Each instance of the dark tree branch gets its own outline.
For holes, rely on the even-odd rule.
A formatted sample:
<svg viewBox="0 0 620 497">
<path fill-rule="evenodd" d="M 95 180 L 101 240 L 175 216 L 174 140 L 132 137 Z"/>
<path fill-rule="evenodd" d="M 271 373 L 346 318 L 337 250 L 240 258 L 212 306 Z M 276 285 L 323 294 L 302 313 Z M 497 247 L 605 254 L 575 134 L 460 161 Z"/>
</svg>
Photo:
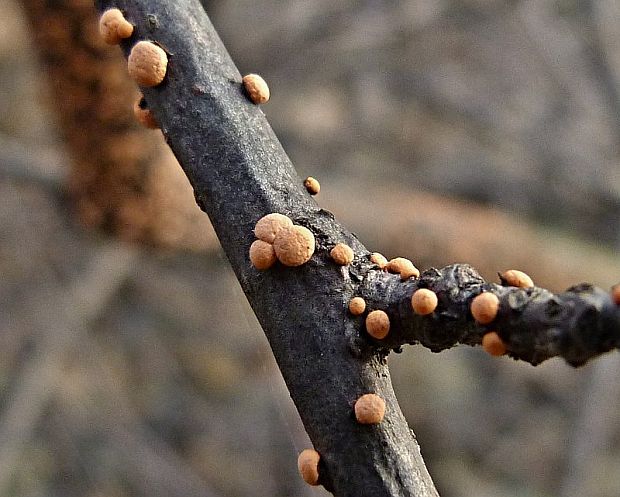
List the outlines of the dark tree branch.
<svg viewBox="0 0 620 497">
<path fill-rule="evenodd" d="M 232 266 L 270 342 L 274 355 L 316 450 L 321 454 L 321 483 L 337 496 L 437 496 L 435 489 L 422 460 L 416 440 L 407 425 L 394 396 L 386 362 L 387 351 L 404 343 L 419 342 L 437 351 L 459 343 L 478 344 L 485 329 L 475 324 L 469 312 L 470 300 L 484 289 L 497 293 L 503 302 L 497 322 L 512 354 L 535 363 L 558 352 L 574 364 L 618 345 L 620 311 L 613 307 L 609 296 L 600 290 L 582 289 L 556 297 L 541 289 L 520 290 L 487 285 L 470 266 L 456 266 L 425 272 L 422 278 L 401 282 L 399 277 L 380 271 L 369 260 L 369 253 L 360 242 L 311 199 L 260 109 L 248 101 L 241 88 L 241 77 L 197 0 L 158 1 L 146 0 L 98 0 L 99 9 L 119 7 L 136 27 L 132 38 L 122 44 L 126 53 L 138 40 L 154 40 L 170 54 L 167 76 L 161 85 L 143 92 L 166 138 L 193 185 L 198 204 L 209 215 Z M 270 212 L 281 212 L 312 231 L 316 240 L 316 252 L 309 262 L 295 269 L 278 265 L 261 273 L 251 266 L 248 254 L 256 221 Z M 381 344 L 367 338 L 362 321 L 346 312 L 349 298 L 361 294 L 367 298 L 370 308 L 386 309 L 393 322 L 393 330 Z M 353 416 L 353 404 L 360 395 L 370 392 L 380 395 L 387 403 L 386 417 L 380 425 L 359 425 Z M 435 289 L 441 305 L 431 318 L 414 317 L 409 305 L 410 295 L 418 285 Z M 345 242 L 355 250 L 355 262 L 346 268 L 333 264 L 328 251 L 338 242 Z M 527 334 L 518 330 L 530 325 Z"/>
<path fill-rule="evenodd" d="M 375 342 L 377 346 L 392 349 L 408 344 L 421 344 L 436 352 L 461 344 L 478 345 L 487 331 L 497 331 L 505 344 L 510 356 L 536 365 L 551 357 L 560 356 L 573 366 L 580 366 L 590 359 L 620 346 L 620 307 L 613 302 L 609 293 L 587 284 L 578 285 L 561 294 L 555 295 L 541 288 L 526 288 L 506 287 L 484 282 L 474 269 L 467 265 L 461 264 L 446 267 L 440 270 L 432 268 L 426 271 L 417 279 L 412 279 L 403 283 L 398 275 L 387 275 L 375 272 L 368 273 L 361 292 L 371 307 L 386 310 L 392 319 L 388 338 Z M 469 310 L 472 299 L 483 292 L 491 292 L 500 298 L 500 307 L 496 319 L 488 325 L 481 326 L 474 322 Z M 410 304 L 412 294 L 419 288 L 427 288 L 434 291 L 440 300 L 437 309 L 431 316 L 416 316 Z"/>
</svg>

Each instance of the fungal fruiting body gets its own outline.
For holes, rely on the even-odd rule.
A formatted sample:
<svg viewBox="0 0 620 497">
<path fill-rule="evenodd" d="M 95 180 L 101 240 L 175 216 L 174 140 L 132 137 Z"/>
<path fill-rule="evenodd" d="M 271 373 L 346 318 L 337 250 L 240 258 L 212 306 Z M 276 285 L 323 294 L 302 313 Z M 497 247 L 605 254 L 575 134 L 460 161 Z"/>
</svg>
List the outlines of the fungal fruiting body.
<svg viewBox="0 0 620 497">
<path fill-rule="evenodd" d="M 256 224 L 254 230 L 255 236 L 259 239 L 269 243 L 273 243 L 277 233 L 281 228 L 294 226 L 292 220 L 283 214 L 275 213 L 271 213 L 261 218 Z"/>
<path fill-rule="evenodd" d="M 282 264 L 293 267 L 302 265 L 311 259 L 315 249 L 315 241 L 314 236 L 311 231 L 304 227 L 297 225 L 281 228 L 277 233 L 274 239 L 273 244 L 277 258 Z"/>
<path fill-rule="evenodd" d="M 319 484 L 319 466 L 320 456 L 318 452 L 312 449 L 305 449 L 298 455 L 298 470 L 303 480 L 310 485 L 315 486 Z"/>
<path fill-rule="evenodd" d="M 367 333 L 372 337 L 376 339 L 383 339 L 388 335 L 390 327 L 390 321 L 388 316 L 383 310 L 374 310 L 368 314 L 365 321 Z"/>
<path fill-rule="evenodd" d="M 358 398 L 354 405 L 355 417 L 360 424 L 378 424 L 382 422 L 385 414 L 385 402 L 382 398 L 375 394 L 366 394 Z"/>
<path fill-rule="evenodd" d="M 99 25 L 99 31 L 104 42 L 111 45 L 118 44 L 124 39 L 129 38 L 133 34 L 134 26 L 126 20 L 120 9 L 112 8 L 104 12 L 100 18 Z"/>
<path fill-rule="evenodd" d="M 494 293 L 486 292 L 475 297 L 471 304 L 471 314 L 478 323 L 484 325 L 491 323 L 496 317 L 499 310 L 499 306 L 500 304 L 499 299 Z"/>
<path fill-rule="evenodd" d="M 389 261 L 386 267 L 389 272 L 393 273 L 400 274 L 402 281 L 411 277 L 418 277 L 420 273 L 410 260 L 401 257 L 397 257 Z"/>
<path fill-rule="evenodd" d="M 495 332 L 489 332 L 484 335 L 482 339 L 482 346 L 484 350 L 488 353 L 493 356 L 502 356 L 506 354 L 506 347 L 503 341 L 499 335 Z"/>
<path fill-rule="evenodd" d="M 249 255 L 253 266 L 259 270 L 265 270 L 271 267 L 275 263 L 276 259 L 275 251 L 273 245 L 262 240 L 255 240 L 250 247 Z"/>
<path fill-rule="evenodd" d="M 354 257 L 354 253 L 352 249 L 347 245 L 343 243 L 338 243 L 330 252 L 331 258 L 339 265 L 348 265 L 353 261 Z"/>
<path fill-rule="evenodd" d="M 385 269 L 388 264 L 388 260 L 381 254 L 377 252 L 373 252 L 370 257 L 370 261 L 375 264 L 381 269 Z"/>
<path fill-rule="evenodd" d="M 419 289 L 413 293 L 411 300 L 412 310 L 419 315 L 427 315 L 434 312 L 438 304 L 438 299 L 436 293 L 428 289 Z"/>
<path fill-rule="evenodd" d="M 152 112 L 148 107 L 144 98 L 141 94 L 135 102 L 133 109 L 136 120 L 143 126 L 150 129 L 155 129 L 160 128 Z"/>
<path fill-rule="evenodd" d="M 307 191 L 310 195 L 317 195 L 320 191 L 320 183 L 314 178 L 309 176 L 305 179 L 303 184 Z"/>
<path fill-rule="evenodd" d="M 612 299 L 615 304 L 620 306 L 620 284 L 618 284 L 613 287 L 611 291 L 611 295 Z"/>
<path fill-rule="evenodd" d="M 350 300 L 348 307 L 351 314 L 356 316 L 360 315 L 364 313 L 366 308 L 366 304 L 365 300 L 361 297 L 355 297 Z"/>
<path fill-rule="evenodd" d="M 128 58 L 128 71 L 131 78 L 139 85 L 145 87 L 153 87 L 158 85 L 164 80 L 167 70 L 168 58 L 166 52 L 160 47 L 149 41 L 140 41 L 132 48 Z"/>
<path fill-rule="evenodd" d="M 518 270 L 509 270 L 499 275 L 503 286 L 512 286 L 522 288 L 527 288 L 534 287 L 534 283 L 530 276 L 523 272 Z"/>
<path fill-rule="evenodd" d="M 268 85 L 262 77 L 256 74 L 249 74 L 243 77 L 243 83 L 245 90 L 253 103 L 256 104 L 264 104 L 270 99 L 270 91 Z"/>
</svg>

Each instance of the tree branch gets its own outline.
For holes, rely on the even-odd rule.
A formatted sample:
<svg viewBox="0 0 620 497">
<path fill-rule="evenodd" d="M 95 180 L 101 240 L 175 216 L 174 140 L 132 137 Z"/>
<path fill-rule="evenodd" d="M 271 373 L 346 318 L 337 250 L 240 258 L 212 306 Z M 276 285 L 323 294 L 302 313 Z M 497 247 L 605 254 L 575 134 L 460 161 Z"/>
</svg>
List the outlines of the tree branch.
<svg viewBox="0 0 620 497">
<path fill-rule="evenodd" d="M 118 7 L 135 27 L 133 36 L 122 44 L 126 54 L 138 40 L 151 40 L 165 49 L 169 57 L 168 73 L 162 84 L 144 91 L 146 99 L 194 189 L 197 203 L 209 215 L 231 264 L 267 336 L 279 366 L 313 444 L 321 456 L 320 483 L 337 496 L 437 496 L 436 490 L 424 465 L 416 441 L 401 412 L 393 392 L 386 361 L 387 350 L 409 342 L 420 342 L 436 351 L 459 343 L 478 344 L 486 328 L 476 325 L 469 312 L 470 300 L 484 289 L 497 293 L 502 303 L 498 323 L 513 355 L 535 362 L 560 351 L 570 362 L 579 363 L 591 356 L 591 348 L 599 352 L 618 345 L 620 312 L 603 291 L 580 289 L 556 298 L 542 289 L 518 290 L 485 284 L 473 269 L 464 265 L 426 271 L 422 278 L 402 281 L 399 276 L 388 274 L 370 262 L 368 250 L 302 189 L 302 183 L 260 109 L 245 97 L 239 74 L 197 0 L 158 1 L 140 0 L 97 0 L 98 9 Z M 254 240 L 253 227 L 264 214 L 279 212 L 313 232 L 317 246 L 312 260 L 299 267 L 276 266 L 260 273 L 249 263 L 248 250 Z M 350 298 L 363 294 L 372 308 L 387 310 L 394 328 L 385 340 L 377 342 L 366 336 L 362 318 L 354 317 L 346 311 Z M 359 425 L 353 415 L 353 404 L 362 394 L 372 392 L 384 398 L 387 407 L 384 421 L 376 425 Z M 440 307 L 431 317 L 412 317 L 409 302 L 412 291 L 419 286 L 432 287 L 439 295 Z M 337 266 L 328 253 L 339 241 L 350 245 L 356 256 L 351 266 Z M 549 330 L 558 328 L 562 334 L 557 345 L 540 347 L 539 338 L 556 336 Z M 518 332 L 521 326 L 535 323 L 533 334 Z M 593 330 L 592 341 L 578 339 L 585 329 Z M 549 319 L 553 316 L 567 316 L 561 322 Z M 603 343 L 593 346 L 594 340 L 604 338 Z"/>
</svg>

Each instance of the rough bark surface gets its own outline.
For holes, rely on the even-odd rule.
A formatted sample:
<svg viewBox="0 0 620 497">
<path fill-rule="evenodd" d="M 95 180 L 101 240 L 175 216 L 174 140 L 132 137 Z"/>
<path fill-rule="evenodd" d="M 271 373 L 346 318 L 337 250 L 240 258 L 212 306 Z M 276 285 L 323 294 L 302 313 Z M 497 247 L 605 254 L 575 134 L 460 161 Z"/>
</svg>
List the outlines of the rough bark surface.
<svg viewBox="0 0 620 497">
<path fill-rule="evenodd" d="M 321 483 L 336 496 L 433 496 L 438 495 L 423 463 L 416 440 L 399 408 L 392 389 L 386 361 L 388 351 L 407 343 L 419 342 L 437 352 L 459 343 L 478 344 L 487 328 L 476 325 L 469 311 L 470 301 L 483 290 L 495 292 L 501 300 L 500 314 L 493 324 L 507 344 L 510 355 L 536 363 L 554 355 L 561 355 L 572 364 L 581 364 L 592 356 L 620 345 L 620 310 L 607 293 L 584 285 L 557 297 L 538 288 L 525 290 L 488 284 L 467 264 L 428 270 L 418 279 L 401 280 L 399 276 L 386 273 L 370 263 L 367 249 L 306 193 L 299 178 L 258 106 L 252 105 L 243 92 L 240 76 L 198 1 L 98 0 L 100 10 L 117 6 L 136 27 L 133 37 L 122 44 L 126 54 L 138 40 L 151 40 L 165 49 L 169 56 L 168 74 L 161 86 L 143 90 L 167 140 L 191 182 L 198 205 L 209 215 L 231 264 L 267 336 L 279 366 L 316 450 L 321 454 Z M 260 273 L 250 265 L 248 254 L 256 221 L 270 212 L 282 213 L 311 230 L 316 239 L 316 252 L 307 264 L 292 269 L 279 265 Z M 362 317 L 353 317 L 346 311 L 350 297 L 361 294 L 367 298 L 368 310 L 383 309 L 389 314 L 393 328 L 385 340 L 378 342 L 367 338 Z M 374 427 L 356 423 L 352 407 L 358 396 L 371 391 L 387 401 L 386 418 Z M 409 300 L 416 287 L 430 287 L 439 295 L 438 311 L 427 317 L 412 316 Z M 347 243 L 355 252 L 354 264 L 344 267 L 335 265 L 328 252 L 338 242 Z"/>
</svg>

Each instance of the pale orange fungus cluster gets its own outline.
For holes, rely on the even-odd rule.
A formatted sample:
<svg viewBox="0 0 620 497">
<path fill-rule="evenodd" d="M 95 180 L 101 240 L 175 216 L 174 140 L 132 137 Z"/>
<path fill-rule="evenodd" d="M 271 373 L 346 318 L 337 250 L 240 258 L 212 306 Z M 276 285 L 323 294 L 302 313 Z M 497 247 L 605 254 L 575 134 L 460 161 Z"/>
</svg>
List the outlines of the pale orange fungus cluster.
<svg viewBox="0 0 620 497">
<path fill-rule="evenodd" d="M 292 220 L 283 214 L 271 213 L 260 219 L 256 224 L 254 230 L 255 236 L 259 239 L 252 243 L 249 254 L 250 260 L 255 267 L 260 270 L 269 269 L 278 259 L 283 265 L 293 267 L 302 265 L 312 258 L 315 248 L 315 239 L 311 231 L 304 227 L 293 224 Z"/>
</svg>

